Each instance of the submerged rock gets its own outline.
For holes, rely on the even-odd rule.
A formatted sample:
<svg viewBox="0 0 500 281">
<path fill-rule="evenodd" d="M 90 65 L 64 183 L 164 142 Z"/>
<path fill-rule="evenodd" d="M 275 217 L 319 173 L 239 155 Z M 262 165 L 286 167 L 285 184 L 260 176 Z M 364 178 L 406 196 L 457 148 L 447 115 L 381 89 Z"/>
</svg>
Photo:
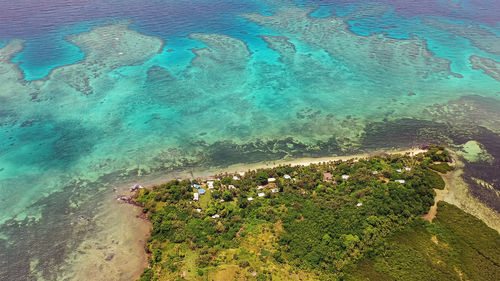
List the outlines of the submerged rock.
<svg viewBox="0 0 500 281">
<path fill-rule="evenodd" d="M 115 254 L 113 253 L 111 253 L 107 255 L 105 259 L 106 261 L 110 261 L 114 258 Z"/>
<path fill-rule="evenodd" d="M 129 196 L 119 195 L 117 198 L 118 201 L 129 202 L 132 200 L 132 197 Z"/>
<path fill-rule="evenodd" d="M 134 185 L 134 186 L 130 188 L 130 189 L 131 192 L 135 192 L 136 191 L 144 188 L 144 186 L 137 184 Z"/>
</svg>

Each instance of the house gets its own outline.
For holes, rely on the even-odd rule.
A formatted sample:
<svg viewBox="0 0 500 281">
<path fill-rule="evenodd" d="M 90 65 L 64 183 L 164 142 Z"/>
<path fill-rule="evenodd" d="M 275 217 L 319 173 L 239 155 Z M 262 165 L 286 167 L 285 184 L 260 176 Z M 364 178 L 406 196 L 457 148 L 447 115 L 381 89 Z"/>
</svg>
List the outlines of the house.
<svg viewBox="0 0 500 281">
<path fill-rule="evenodd" d="M 270 190 L 272 191 L 270 192 L 274 193 L 278 193 L 279 191 L 279 189 L 275 188 Z"/>
<path fill-rule="evenodd" d="M 372 174 L 374 175 L 378 175 L 378 171 L 373 171 Z"/>
<path fill-rule="evenodd" d="M 193 196 L 194 198 L 193 199 L 194 201 L 198 201 L 199 199 L 199 194 L 198 193 L 194 193 Z"/>
<path fill-rule="evenodd" d="M 203 189 L 198 189 L 199 196 L 200 195 L 206 194 L 204 193 L 207 192 Z"/>
<path fill-rule="evenodd" d="M 228 189 L 235 189 L 235 186 L 233 185 L 228 185 Z"/>
<path fill-rule="evenodd" d="M 403 168 L 406 170 L 404 171 L 411 171 L 411 168 L 407 167 Z"/>
<path fill-rule="evenodd" d="M 276 179 L 274 178 L 268 178 L 268 183 L 272 183 L 276 181 Z"/>
<path fill-rule="evenodd" d="M 199 209 L 199 208 L 195 210 L 199 213 L 201 213 L 202 209 Z"/>
<path fill-rule="evenodd" d="M 221 204 L 222 202 L 226 202 L 225 201 L 224 199 L 220 199 Z"/>
<path fill-rule="evenodd" d="M 406 183 L 405 182 L 405 180 L 396 180 L 394 181 L 402 184 Z"/>
<path fill-rule="evenodd" d="M 323 173 L 323 177 L 324 181 L 331 181 L 333 179 L 333 175 L 330 173 Z"/>
<path fill-rule="evenodd" d="M 258 185 L 257 190 L 261 190 L 265 187 L 262 186 L 259 186 Z"/>
<path fill-rule="evenodd" d="M 248 201 L 252 201 L 253 199 L 253 197 L 248 197 L 247 199 Z"/>
<path fill-rule="evenodd" d="M 351 176 L 347 175 L 342 175 L 342 177 L 341 175 L 342 179 L 346 180 Z"/>
<path fill-rule="evenodd" d="M 266 194 L 264 193 L 258 193 L 258 197 L 265 197 Z"/>
<path fill-rule="evenodd" d="M 397 169 L 396 171 L 400 173 L 402 172 L 402 169 Z"/>
<path fill-rule="evenodd" d="M 291 176 L 287 174 L 285 174 L 284 177 L 286 179 L 291 179 Z"/>
<path fill-rule="evenodd" d="M 208 189 L 213 189 L 214 188 L 213 183 L 215 182 L 211 181 L 207 181 Z"/>
<path fill-rule="evenodd" d="M 233 180 L 239 180 L 239 177 L 235 175 L 233 176 Z"/>
<path fill-rule="evenodd" d="M 362 203 L 357 203 L 356 207 L 357 206 L 358 207 L 362 206 Z"/>
<path fill-rule="evenodd" d="M 218 214 L 216 214 L 211 217 L 215 219 L 220 217 L 220 215 Z"/>
</svg>

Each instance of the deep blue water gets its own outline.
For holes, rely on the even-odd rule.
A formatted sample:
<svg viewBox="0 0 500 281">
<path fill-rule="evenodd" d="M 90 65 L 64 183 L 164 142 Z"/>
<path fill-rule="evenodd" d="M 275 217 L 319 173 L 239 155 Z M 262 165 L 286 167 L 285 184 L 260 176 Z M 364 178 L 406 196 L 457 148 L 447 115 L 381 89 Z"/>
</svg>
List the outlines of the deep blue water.
<svg viewBox="0 0 500 281">
<path fill-rule="evenodd" d="M 65 36 L 87 30 L 93 26 L 115 21 L 124 20 L 133 22 L 134 28 L 146 34 L 157 36 L 167 39 L 182 37 L 195 32 L 224 33 L 238 32 L 246 30 L 236 16 L 245 12 L 259 10 L 268 10 L 267 6 L 254 1 L 158 1 L 119 1 L 115 0 L 97 1 L 64 1 L 60 0 L 52 1 L 41 1 L 34 5 L 31 1 L 1 1 L 0 4 L 3 8 L 0 14 L 0 38 L 6 39 L 11 38 L 23 39 L 27 40 L 26 48 L 13 61 L 21 63 L 21 68 L 25 73 L 28 80 L 43 78 L 55 67 L 74 63 L 82 59 L 82 55 L 77 48 L 64 42 Z"/>
<path fill-rule="evenodd" d="M 75 46 L 63 42 L 66 35 L 86 31 L 93 26 L 111 21 L 126 20 L 133 22 L 134 28 L 148 34 L 168 39 L 185 36 L 190 33 L 199 32 L 233 34 L 246 30 L 247 26 L 238 19 L 239 14 L 251 11 L 272 12 L 276 7 L 271 4 L 253 1 L 164 1 L 158 0 L 145 2 L 130 0 L 122 1 L 112 0 L 98 1 L 94 0 L 84 1 L 44 0 L 34 4 L 28 0 L 19 1 L 0 1 L 2 8 L 0 12 L 0 39 L 14 38 L 27 40 L 25 48 L 13 61 L 20 63 L 27 80 L 43 78 L 52 68 L 78 62 L 83 56 Z M 406 23 L 396 16 L 405 18 L 423 15 L 441 16 L 458 20 L 472 20 L 494 27 L 498 25 L 499 3 L 493 0 L 455 1 L 438 1 L 434 0 L 418 1 L 402 1 L 387 0 L 378 2 L 388 6 L 397 13 L 374 18 L 365 18 L 360 21 L 352 21 L 352 30 L 364 36 L 372 32 L 386 32 L 397 38 L 408 38 L 411 28 L 384 29 L 384 27 L 398 26 Z M 333 13 L 342 16 L 351 13 L 365 1 L 339 0 L 306 0 L 293 2 L 303 6 L 313 6 L 318 8 L 311 16 L 323 17 Z M 364 23 L 360 26 L 353 26 L 357 23 Z M 449 4 L 454 2 L 456 6 Z"/>
</svg>

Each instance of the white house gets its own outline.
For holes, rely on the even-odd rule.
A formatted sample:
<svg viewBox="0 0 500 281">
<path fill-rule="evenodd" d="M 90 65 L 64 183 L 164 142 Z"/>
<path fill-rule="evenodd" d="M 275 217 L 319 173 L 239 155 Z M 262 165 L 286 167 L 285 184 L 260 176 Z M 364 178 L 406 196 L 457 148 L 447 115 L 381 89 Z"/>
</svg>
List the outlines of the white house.
<svg viewBox="0 0 500 281">
<path fill-rule="evenodd" d="M 258 197 L 264 197 L 265 195 L 265 193 L 258 193 Z"/>
<path fill-rule="evenodd" d="M 213 183 L 215 182 L 211 181 L 207 181 L 208 189 L 213 189 L 214 188 Z"/>
<path fill-rule="evenodd" d="M 235 189 L 235 186 L 233 185 L 228 185 L 228 189 Z"/>
<path fill-rule="evenodd" d="M 347 179 L 351 176 L 347 175 L 342 175 L 342 179 L 348 180 Z"/>
<path fill-rule="evenodd" d="M 199 208 L 195 210 L 199 213 L 201 213 L 202 209 L 199 209 Z"/>
<path fill-rule="evenodd" d="M 291 179 L 291 176 L 287 174 L 285 174 L 284 177 L 286 179 Z"/>
<path fill-rule="evenodd" d="M 273 189 L 270 190 L 272 191 L 270 192 L 275 193 L 279 192 L 279 189 L 275 188 Z"/>
<path fill-rule="evenodd" d="M 373 171 L 372 173 L 373 175 L 377 175 L 378 173 L 378 171 Z"/>
<path fill-rule="evenodd" d="M 276 181 L 276 179 L 274 178 L 268 178 L 268 183 L 272 183 Z"/>
<path fill-rule="evenodd" d="M 252 201 L 253 199 L 253 197 L 248 197 L 247 199 L 248 201 Z"/>
<path fill-rule="evenodd" d="M 406 183 L 405 182 L 405 180 L 396 180 L 394 181 L 402 184 Z"/>
<path fill-rule="evenodd" d="M 265 187 L 262 186 L 259 186 L 258 185 L 257 190 L 261 190 Z"/>
<path fill-rule="evenodd" d="M 213 218 L 216 219 L 214 218 L 218 218 L 221 216 L 218 214 L 216 214 L 211 217 Z"/>
<path fill-rule="evenodd" d="M 194 196 L 193 200 L 196 201 L 200 200 L 199 199 L 199 194 L 198 193 L 194 193 L 193 196 Z"/>
<path fill-rule="evenodd" d="M 404 171 L 411 171 L 411 168 L 407 167 L 403 168 L 406 170 Z"/>
<path fill-rule="evenodd" d="M 357 206 L 358 207 L 362 206 L 362 203 L 357 203 L 356 207 Z"/>
<path fill-rule="evenodd" d="M 239 180 L 239 177 L 235 175 L 233 176 L 233 180 Z"/>
<path fill-rule="evenodd" d="M 400 173 L 402 172 L 402 169 L 397 169 L 396 171 Z"/>
</svg>

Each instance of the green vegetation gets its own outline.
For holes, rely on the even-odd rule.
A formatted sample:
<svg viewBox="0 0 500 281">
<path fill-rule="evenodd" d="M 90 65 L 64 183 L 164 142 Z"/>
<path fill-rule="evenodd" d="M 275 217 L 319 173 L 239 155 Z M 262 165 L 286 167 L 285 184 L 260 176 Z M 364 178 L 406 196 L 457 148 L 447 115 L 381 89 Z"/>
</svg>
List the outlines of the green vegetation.
<svg viewBox="0 0 500 281">
<path fill-rule="evenodd" d="M 441 163 L 429 165 L 429 169 L 430 168 L 441 173 L 446 173 L 455 169 L 447 163 L 443 162 L 444 163 Z"/>
<path fill-rule="evenodd" d="M 445 202 L 439 202 L 437 217 L 432 224 L 422 220 L 416 220 L 399 232 L 393 235 L 381 246 L 377 252 L 362 260 L 356 268 L 348 274 L 347 280 L 379 280 L 383 281 L 394 280 L 500 280 L 500 236 L 495 230 L 491 229 L 478 219 Z"/>
<path fill-rule="evenodd" d="M 440 175 L 433 171 L 429 170 L 426 170 L 424 176 L 427 183 L 428 183 L 430 187 L 437 189 L 441 189 L 441 190 L 445 188 L 445 183 L 443 179 Z"/>
<path fill-rule="evenodd" d="M 331 162 L 304 166 L 285 166 L 248 172 L 236 179 L 229 175 L 219 176 L 210 190 L 205 182 L 200 188 L 207 190 L 207 194 L 201 195 L 198 202 L 192 199 L 197 190 L 189 180 L 169 182 L 155 187 L 151 190 L 140 190 L 135 201 L 142 204 L 153 225 L 151 236 L 147 241 L 146 250 L 150 255 L 149 261 L 151 269 L 146 269 L 140 280 L 245 280 L 250 278 L 260 280 L 336 280 L 359 276 L 382 279 L 388 276 L 393 279 L 422 280 L 413 278 L 405 269 L 405 265 L 416 266 L 427 274 L 425 263 L 425 252 L 419 252 L 423 247 L 408 250 L 391 247 L 389 241 L 411 241 L 403 235 L 416 235 L 420 240 L 429 229 L 440 230 L 423 224 L 420 216 L 426 213 L 434 202 L 434 188 L 444 188 L 444 183 L 439 175 L 428 168 L 433 162 L 450 160 L 443 147 L 431 147 L 428 152 L 412 157 L 405 155 L 378 156 L 367 159 Z M 393 262 L 406 255 L 412 255 L 409 263 L 399 265 L 394 269 L 379 259 L 386 258 Z M 444 237 L 452 237 L 447 226 L 442 228 Z M 495 247 L 489 252 L 483 252 L 490 258 L 495 255 Z M 454 258 L 462 252 L 453 252 L 449 255 Z M 473 276 L 465 267 L 461 267 L 469 276 Z M 447 267 L 446 274 L 456 271 Z M 458 260 L 453 265 L 461 265 Z M 367 268 L 360 273 L 359 268 Z M 460 227 L 458 223 L 451 227 Z"/>
</svg>

